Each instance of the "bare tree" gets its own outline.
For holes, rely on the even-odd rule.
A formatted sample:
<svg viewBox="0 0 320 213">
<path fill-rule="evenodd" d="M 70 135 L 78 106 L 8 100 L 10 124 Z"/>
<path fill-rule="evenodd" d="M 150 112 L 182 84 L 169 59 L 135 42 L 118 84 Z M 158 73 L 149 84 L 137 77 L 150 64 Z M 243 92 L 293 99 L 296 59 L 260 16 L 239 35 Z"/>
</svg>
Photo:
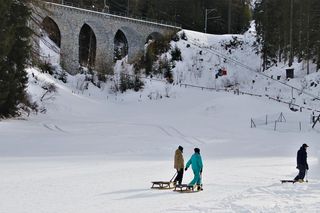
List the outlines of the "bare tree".
<svg viewBox="0 0 320 213">
<path fill-rule="evenodd" d="M 42 86 L 42 87 L 45 91 L 43 95 L 41 96 L 40 101 L 42 102 L 47 95 L 53 93 L 53 94 L 57 92 L 57 87 L 52 83 L 47 83 Z M 53 98 L 52 97 L 52 96 L 48 98 L 47 99 Z"/>
</svg>

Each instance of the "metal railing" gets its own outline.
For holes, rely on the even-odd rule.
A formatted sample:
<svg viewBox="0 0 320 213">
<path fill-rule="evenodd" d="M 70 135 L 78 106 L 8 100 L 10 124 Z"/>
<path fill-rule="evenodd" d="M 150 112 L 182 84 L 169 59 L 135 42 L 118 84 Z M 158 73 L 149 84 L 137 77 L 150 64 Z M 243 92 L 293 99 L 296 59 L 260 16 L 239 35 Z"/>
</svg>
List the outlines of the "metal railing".
<svg viewBox="0 0 320 213">
<path fill-rule="evenodd" d="M 178 24 L 175 22 L 161 20 L 153 19 L 145 17 L 131 15 L 126 13 L 116 11 L 112 11 L 103 9 L 96 7 L 92 7 L 81 5 L 78 3 L 74 3 L 62 0 L 43 0 L 44 2 L 67 6 L 76 8 L 83 9 L 91 11 L 100 13 L 104 13 L 108 15 L 120 17 L 125 18 L 134 19 L 134 20 L 147 22 L 160 25 L 165 25 L 168 27 L 179 28 L 180 30 L 182 26 Z"/>
</svg>

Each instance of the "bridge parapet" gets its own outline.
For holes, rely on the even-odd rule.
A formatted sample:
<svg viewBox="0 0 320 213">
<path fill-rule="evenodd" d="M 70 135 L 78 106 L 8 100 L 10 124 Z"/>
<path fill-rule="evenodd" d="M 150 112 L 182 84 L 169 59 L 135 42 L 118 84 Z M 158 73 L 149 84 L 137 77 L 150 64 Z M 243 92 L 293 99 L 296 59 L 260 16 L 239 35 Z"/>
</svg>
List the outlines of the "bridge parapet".
<svg viewBox="0 0 320 213">
<path fill-rule="evenodd" d="M 160 20 L 137 16 L 133 16 L 126 14 L 128 13 L 124 13 L 113 11 L 104 11 L 103 9 L 99 9 L 95 7 L 83 6 L 79 4 L 73 3 L 67 1 L 61 0 L 45 0 L 47 3 L 58 6 L 63 6 L 71 8 L 75 8 L 79 10 L 81 9 L 95 13 L 112 17 L 114 18 L 132 20 L 130 21 L 144 22 L 150 24 L 154 24 L 160 26 L 177 29 L 182 29 L 182 26 L 175 22 Z"/>
</svg>

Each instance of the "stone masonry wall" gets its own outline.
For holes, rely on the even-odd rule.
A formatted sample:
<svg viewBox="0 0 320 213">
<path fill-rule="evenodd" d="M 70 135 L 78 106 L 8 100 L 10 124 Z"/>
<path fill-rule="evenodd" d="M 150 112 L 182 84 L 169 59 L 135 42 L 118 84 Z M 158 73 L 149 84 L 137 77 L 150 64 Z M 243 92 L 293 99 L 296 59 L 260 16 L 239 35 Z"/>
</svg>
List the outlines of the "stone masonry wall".
<svg viewBox="0 0 320 213">
<path fill-rule="evenodd" d="M 79 36 L 81 28 L 85 24 L 89 25 L 95 34 L 97 42 L 95 65 L 95 70 L 102 71 L 113 64 L 114 40 L 115 35 L 118 30 L 122 31 L 126 37 L 128 42 L 128 54 L 129 62 L 135 59 L 138 55 L 143 53 L 146 40 L 151 33 L 159 33 L 162 35 L 178 31 L 178 28 L 171 26 L 158 24 L 140 20 L 103 13 L 76 8 L 58 4 L 48 3 L 44 3 L 46 9 L 37 9 L 41 21 L 47 16 L 51 18 L 58 25 L 61 35 L 61 65 L 71 74 L 76 74 L 79 70 Z"/>
</svg>

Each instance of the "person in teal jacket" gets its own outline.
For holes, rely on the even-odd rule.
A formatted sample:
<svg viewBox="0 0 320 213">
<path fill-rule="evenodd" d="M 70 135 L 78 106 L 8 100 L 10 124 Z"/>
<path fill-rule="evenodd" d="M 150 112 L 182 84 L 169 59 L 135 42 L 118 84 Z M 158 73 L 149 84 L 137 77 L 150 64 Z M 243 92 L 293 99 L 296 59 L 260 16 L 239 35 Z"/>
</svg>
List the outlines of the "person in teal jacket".
<svg viewBox="0 0 320 213">
<path fill-rule="evenodd" d="M 191 164 L 192 165 L 192 169 L 194 174 L 194 176 L 193 180 L 187 185 L 191 186 L 198 185 L 198 189 L 201 189 L 201 175 L 203 167 L 202 159 L 200 154 L 200 150 L 199 148 L 195 148 L 194 151 L 195 152 L 191 157 L 189 161 L 187 163 L 185 169 L 186 172 L 188 168 Z"/>
</svg>

